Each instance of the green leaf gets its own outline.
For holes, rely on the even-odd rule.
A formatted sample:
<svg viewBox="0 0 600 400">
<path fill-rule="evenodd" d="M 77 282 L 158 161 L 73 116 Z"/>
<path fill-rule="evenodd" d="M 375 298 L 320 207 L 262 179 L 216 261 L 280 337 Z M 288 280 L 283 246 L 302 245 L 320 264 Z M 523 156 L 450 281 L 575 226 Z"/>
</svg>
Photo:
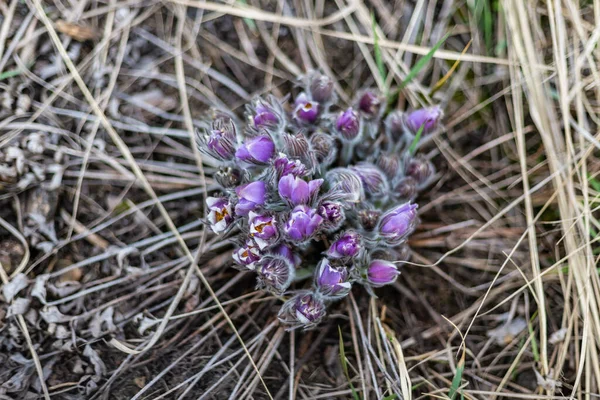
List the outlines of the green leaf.
<svg viewBox="0 0 600 400">
<path fill-rule="evenodd" d="M 249 28 L 254 32 L 258 31 L 257 30 L 257 27 L 255 22 L 253 19 L 249 18 L 243 18 L 244 21 Z M 245 5 L 247 5 L 247 1 L 245 0 L 238 0 L 238 3 Z"/>
<path fill-rule="evenodd" d="M 413 155 L 415 152 L 419 141 L 422 135 L 425 126 L 424 124 L 420 126 L 420 127 L 408 150 L 410 155 Z"/>
<path fill-rule="evenodd" d="M 10 70 L 0 73 L 0 81 L 16 76 L 17 76 L 23 73 L 23 71 L 19 69 L 12 69 L 14 70 Z"/>
<path fill-rule="evenodd" d="M 462 355 L 457 366 L 455 375 L 452 381 L 452 384 L 450 389 L 448 395 L 452 400 L 456 397 L 457 393 L 462 381 L 462 377 L 465 365 L 465 350 L 463 349 Z"/>
<path fill-rule="evenodd" d="M 400 397 L 396 394 L 392 394 L 392 395 L 384 397 L 383 400 L 394 400 L 399 398 Z"/>
<path fill-rule="evenodd" d="M 449 36 L 451 33 L 447 33 L 441 40 L 437 42 L 431 50 L 417 62 L 409 72 L 398 88 L 392 93 L 388 96 L 387 107 L 388 112 L 393 108 L 398 100 L 399 94 L 402 89 L 423 69 L 432 58 L 435 53 L 441 46 Z"/>
<path fill-rule="evenodd" d="M 374 13 L 371 14 L 372 20 L 372 30 L 374 38 L 374 49 L 375 59 L 379 72 L 381 78 L 383 82 L 386 82 L 387 76 L 386 68 L 383 61 L 381 49 L 379 43 L 379 37 L 376 30 L 377 26 L 375 15 Z"/>
<path fill-rule="evenodd" d="M 354 400 L 361 400 L 353 385 L 349 376 L 348 368 L 345 353 L 341 328 L 338 324 L 339 338 L 340 359 L 342 366 L 343 372 L 348 382 L 351 389 Z"/>
</svg>

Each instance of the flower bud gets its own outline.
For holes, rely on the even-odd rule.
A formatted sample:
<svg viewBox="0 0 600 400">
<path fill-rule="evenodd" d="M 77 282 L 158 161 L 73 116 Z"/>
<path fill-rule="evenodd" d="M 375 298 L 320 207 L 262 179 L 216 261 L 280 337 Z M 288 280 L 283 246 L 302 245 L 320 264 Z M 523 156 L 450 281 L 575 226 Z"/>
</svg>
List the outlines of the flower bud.
<svg viewBox="0 0 600 400">
<path fill-rule="evenodd" d="M 302 260 L 298 254 L 294 253 L 289 246 L 284 244 L 280 244 L 271 250 L 273 255 L 274 254 L 287 258 L 291 262 L 294 267 L 298 267 L 301 263 Z"/>
<path fill-rule="evenodd" d="M 337 149 L 334 138 L 330 135 L 322 132 L 317 132 L 310 136 L 310 140 L 311 148 L 313 152 L 317 162 L 321 167 L 326 167 L 330 165 L 334 162 L 337 156 Z"/>
<path fill-rule="evenodd" d="M 414 178 L 418 186 L 422 186 L 426 185 L 434 173 L 434 168 L 431 162 L 422 157 L 417 156 L 412 158 L 408 159 L 405 164 L 405 175 Z"/>
<path fill-rule="evenodd" d="M 381 217 L 378 228 L 380 236 L 390 245 L 400 245 L 414 229 L 417 221 L 417 205 L 409 202 L 396 207 L 387 212 Z"/>
<path fill-rule="evenodd" d="M 326 307 L 323 301 L 316 294 L 308 292 L 304 292 L 298 294 L 284 303 L 278 315 L 280 321 L 290 326 L 290 329 L 294 329 L 302 327 L 308 329 L 317 325 L 326 313 Z"/>
<path fill-rule="evenodd" d="M 242 185 L 236 188 L 236 193 L 238 196 L 238 202 L 235 208 L 235 213 L 240 216 L 244 216 L 248 215 L 249 211 L 253 210 L 259 206 L 265 205 L 266 199 L 266 184 L 261 181 L 257 181 Z"/>
<path fill-rule="evenodd" d="M 368 231 L 373 230 L 376 226 L 382 213 L 378 210 L 361 210 L 358 214 L 359 220 L 363 228 Z"/>
<path fill-rule="evenodd" d="M 315 234 L 324 219 L 316 213 L 316 210 L 312 209 L 305 205 L 298 205 L 291 212 L 288 220 L 285 225 L 284 230 L 287 236 L 292 240 L 302 242 L 311 238 L 313 234 Z"/>
<path fill-rule="evenodd" d="M 362 247 L 361 242 L 361 237 L 357 232 L 353 231 L 346 231 L 335 241 L 332 244 L 327 252 L 327 256 L 336 259 L 347 259 L 355 257 L 358 255 Z"/>
<path fill-rule="evenodd" d="M 382 260 L 373 260 L 369 265 L 367 272 L 367 279 L 371 286 L 375 287 L 379 287 L 394 283 L 400 273 L 398 270 L 396 265 L 388 261 Z"/>
<path fill-rule="evenodd" d="M 288 201 L 291 205 L 307 204 L 311 203 L 317 193 L 323 182 L 323 179 L 318 179 L 307 182 L 296 176 L 290 174 L 283 177 L 279 180 L 278 188 L 279 194 L 284 200 Z"/>
<path fill-rule="evenodd" d="M 356 203 L 364 200 L 364 192 L 363 183 L 359 175 L 355 172 L 348 168 L 336 168 L 326 172 L 325 181 L 330 185 L 330 193 L 338 198 L 351 203 Z"/>
<path fill-rule="evenodd" d="M 360 119 L 358 115 L 352 108 L 348 108 L 347 110 L 340 113 L 336 121 L 336 128 L 338 132 L 343 139 L 347 141 L 351 141 L 355 140 L 358 136 L 360 132 Z"/>
<path fill-rule="evenodd" d="M 320 103 L 324 103 L 328 102 L 332 99 L 333 95 L 333 80 L 327 76 L 316 72 L 309 74 L 309 87 L 311 96 L 313 100 Z"/>
<path fill-rule="evenodd" d="M 404 124 L 409 133 L 416 136 L 422 125 L 423 127 L 422 135 L 426 135 L 436 130 L 443 115 L 442 109 L 438 106 L 423 108 L 404 114 Z"/>
<path fill-rule="evenodd" d="M 235 154 L 235 148 L 237 143 L 236 128 L 231 118 L 224 116 L 218 116 L 213 122 L 210 132 L 197 135 L 197 143 L 199 151 L 221 161 L 228 161 L 233 159 Z"/>
<path fill-rule="evenodd" d="M 237 264 L 241 266 L 250 270 L 254 270 L 255 268 L 256 262 L 260 260 L 261 256 L 260 251 L 258 247 L 255 242 L 251 240 L 247 240 L 244 246 L 237 249 L 233 252 L 232 257 Z"/>
<path fill-rule="evenodd" d="M 298 177 L 305 175 L 307 171 L 305 166 L 298 160 L 291 160 L 284 154 L 279 152 L 279 156 L 275 160 L 273 164 L 276 170 L 279 177 L 282 177 L 286 175 L 292 175 Z"/>
<path fill-rule="evenodd" d="M 275 150 L 275 146 L 272 139 L 266 135 L 261 135 L 255 137 L 249 138 L 239 147 L 235 154 L 236 157 L 241 160 L 246 162 L 258 164 L 264 164 L 268 162 L 274 154 Z"/>
<path fill-rule="evenodd" d="M 287 156 L 303 160 L 307 158 L 310 150 L 310 145 L 308 140 L 304 134 L 298 133 L 293 135 L 291 134 L 283 133 L 282 136 L 284 147 L 283 151 Z"/>
<path fill-rule="evenodd" d="M 274 108 L 264 100 L 259 99 L 254 107 L 254 111 L 252 119 L 255 127 L 258 128 L 262 128 L 277 125 L 280 121 L 278 114 Z"/>
<path fill-rule="evenodd" d="M 277 241 L 279 235 L 274 216 L 263 215 L 259 215 L 250 210 L 249 215 L 249 226 L 250 234 L 253 238 L 261 250 Z"/>
<path fill-rule="evenodd" d="M 409 176 L 398 179 L 398 181 L 393 184 L 392 189 L 392 194 L 395 199 L 402 200 L 412 200 L 416 197 L 417 191 L 417 183 L 415 179 Z"/>
<path fill-rule="evenodd" d="M 216 172 L 214 177 L 218 184 L 227 189 L 232 188 L 239 185 L 242 180 L 242 172 L 236 168 L 228 167 L 224 167 L 226 168 L 221 168 Z"/>
<path fill-rule="evenodd" d="M 383 198 L 389 194 L 388 180 L 381 170 L 371 163 L 361 162 L 349 168 L 359 176 L 363 185 L 365 193 L 375 198 Z"/>
<path fill-rule="evenodd" d="M 328 201 L 323 201 L 319 206 L 317 212 L 323 219 L 323 229 L 330 231 L 333 231 L 339 228 L 345 219 L 345 214 L 341 204 L 336 202 Z"/>
<path fill-rule="evenodd" d="M 232 205 L 227 198 L 207 197 L 206 202 L 209 210 L 208 219 L 211 225 L 210 226 L 214 233 L 219 233 L 225 230 L 233 221 Z"/>
<path fill-rule="evenodd" d="M 301 93 L 298 97 L 295 102 L 294 119 L 302 123 L 313 124 L 317 119 L 319 112 L 319 106 L 318 102 L 314 101 L 310 101 L 307 97 L 305 93 Z"/>
<path fill-rule="evenodd" d="M 256 270 L 258 277 L 258 288 L 265 288 L 269 291 L 278 294 L 282 294 L 289 287 L 295 276 L 295 269 L 289 260 L 285 257 L 270 255 L 265 255 L 256 265 L 255 271 Z"/>
<path fill-rule="evenodd" d="M 315 285 L 320 294 L 332 299 L 338 299 L 347 295 L 351 289 L 351 284 L 348 280 L 349 273 L 347 268 L 342 266 L 338 267 L 332 267 L 328 259 L 324 258 L 320 262 L 315 271 Z"/>
<path fill-rule="evenodd" d="M 364 113 L 368 117 L 373 117 L 379 114 L 380 109 L 381 105 L 381 99 L 375 92 L 371 91 L 365 91 L 362 95 L 359 100 L 359 110 Z"/>
<path fill-rule="evenodd" d="M 397 110 L 392 112 L 386 117 L 385 122 L 385 128 L 387 133 L 393 140 L 397 141 L 401 139 L 404 131 L 404 112 Z"/>
<path fill-rule="evenodd" d="M 398 173 L 401 169 L 401 162 L 399 158 L 393 155 L 389 154 L 380 154 L 377 158 L 376 163 L 378 167 L 382 170 L 389 179 L 393 179 Z"/>
</svg>

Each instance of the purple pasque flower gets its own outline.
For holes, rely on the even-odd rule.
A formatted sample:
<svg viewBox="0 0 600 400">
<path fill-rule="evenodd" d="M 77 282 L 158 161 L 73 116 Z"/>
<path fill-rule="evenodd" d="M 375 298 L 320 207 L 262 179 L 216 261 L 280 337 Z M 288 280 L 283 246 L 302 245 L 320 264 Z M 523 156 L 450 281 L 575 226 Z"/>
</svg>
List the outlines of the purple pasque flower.
<svg viewBox="0 0 600 400">
<path fill-rule="evenodd" d="M 310 124 L 314 123 L 317 119 L 319 112 L 319 102 L 309 100 L 305 93 L 301 93 L 297 98 L 295 102 L 295 108 L 293 114 L 295 119 L 300 122 Z"/>
<path fill-rule="evenodd" d="M 321 225 L 323 218 L 313 209 L 305 205 L 297 205 L 292 211 L 289 216 L 288 220 L 284 226 L 284 230 L 287 236 L 294 241 L 301 242 L 305 241 L 312 237 Z"/>
<path fill-rule="evenodd" d="M 347 268 L 343 266 L 333 267 L 327 258 L 323 258 L 319 263 L 315 271 L 315 285 L 320 294 L 330 298 L 340 298 L 348 294 L 351 288 L 351 283 L 348 281 L 349 273 Z"/>
<path fill-rule="evenodd" d="M 318 168 L 322 169 L 332 164 L 336 159 L 338 152 L 334 137 L 331 135 L 321 131 L 317 131 L 310 136 L 310 151 L 316 160 Z"/>
<path fill-rule="evenodd" d="M 347 259 L 352 258 L 357 256 L 361 250 L 362 244 L 361 236 L 355 231 L 350 230 L 341 234 L 331 245 L 327 252 L 327 256 L 336 259 Z"/>
<path fill-rule="evenodd" d="M 412 177 L 416 181 L 417 185 L 421 186 L 425 186 L 428 182 L 434 173 L 434 168 L 431 162 L 427 160 L 423 157 L 418 156 L 416 157 L 411 157 L 406 161 L 404 171 L 406 176 Z"/>
<path fill-rule="evenodd" d="M 372 91 L 366 90 L 361 96 L 359 100 L 359 110 L 365 114 L 366 116 L 371 117 L 376 116 L 379 112 L 381 104 L 381 99 L 379 95 Z"/>
<path fill-rule="evenodd" d="M 245 245 L 233 251 L 232 257 L 237 264 L 251 270 L 255 270 L 255 264 L 260 260 L 262 256 L 258 247 L 256 243 L 248 238 Z"/>
<path fill-rule="evenodd" d="M 272 254 L 274 254 L 285 257 L 291 262 L 294 267 L 298 267 L 301 263 L 302 259 L 298 254 L 294 253 L 292 249 L 288 245 L 284 244 L 279 244 L 278 246 L 274 247 L 271 251 Z"/>
<path fill-rule="evenodd" d="M 336 121 L 336 128 L 342 138 L 347 141 L 354 141 L 358 136 L 360 132 L 360 117 L 351 107 L 346 110 L 340 113 Z"/>
<path fill-rule="evenodd" d="M 286 175 L 291 175 L 299 177 L 306 174 L 307 170 L 304 164 L 299 160 L 291 160 L 283 153 L 279 153 L 273 164 L 280 178 Z"/>
<path fill-rule="evenodd" d="M 309 292 L 301 292 L 284 303 L 278 315 L 280 321 L 290 326 L 290 330 L 298 328 L 309 329 L 317 325 L 326 314 L 326 307 L 321 297 L 315 293 Z"/>
<path fill-rule="evenodd" d="M 258 288 L 265 288 L 269 291 L 278 294 L 285 292 L 293 280 L 295 275 L 295 269 L 291 262 L 285 257 L 273 255 L 264 255 L 256 265 L 255 270 L 258 276 Z"/>
<path fill-rule="evenodd" d="M 307 182 L 297 176 L 290 174 L 284 176 L 279 180 L 278 187 L 279 195 L 284 199 L 293 205 L 306 204 L 310 203 L 311 201 L 318 192 L 323 182 L 323 179 L 318 179 Z"/>
<path fill-rule="evenodd" d="M 376 166 L 374 164 L 366 162 L 361 162 L 349 168 L 359 176 L 363 184 L 365 193 L 376 198 L 381 198 L 387 196 L 389 193 L 389 189 L 388 180 L 384 173 Z"/>
<path fill-rule="evenodd" d="M 261 250 L 262 250 L 275 242 L 279 236 L 275 218 L 274 216 L 264 215 L 260 215 L 251 211 L 248 213 L 249 232 Z"/>
<path fill-rule="evenodd" d="M 370 285 L 374 287 L 379 287 L 387 285 L 395 282 L 396 278 L 400 273 L 397 268 L 395 264 L 391 262 L 383 260 L 373 260 L 369 265 L 367 269 L 367 280 Z"/>
<path fill-rule="evenodd" d="M 398 179 L 396 182 L 393 182 L 392 189 L 392 195 L 395 199 L 404 200 L 410 200 L 414 199 L 417 193 L 417 187 L 418 185 L 415 179 L 409 176 Z"/>
<path fill-rule="evenodd" d="M 206 201 L 209 212 L 207 218 L 211 225 L 210 226 L 214 233 L 220 233 L 230 226 L 233 221 L 232 205 L 229 199 L 222 197 L 207 197 Z"/>
<path fill-rule="evenodd" d="M 408 202 L 392 209 L 383 214 L 379 222 L 378 231 L 381 238 L 389 245 L 400 245 L 414 229 L 417 221 L 417 204 L 412 204 Z"/>
<path fill-rule="evenodd" d="M 389 154 L 378 154 L 376 161 L 376 164 L 385 174 L 389 179 L 393 179 L 401 170 L 401 161 L 399 157 Z"/>
<path fill-rule="evenodd" d="M 404 114 L 404 125 L 411 135 L 416 135 L 420 128 L 423 126 L 422 134 L 425 135 L 430 133 L 437 129 L 440 121 L 443 116 L 443 112 L 439 106 L 435 106 L 433 107 L 423 108 Z"/>
<path fill-rule="evenodd" d="M 255 127 L 260 128 L 276 125 L 280 122 L 277 113 L 272 106 L 267 103 L 263 100 L 258 100 L 254 108 L 254 114 L 252 119 Z"/>
<path fill-rule="evenodd" d="M 395 110 L 388 115 L 385 120 L 385 124 L 386 132 L 392 139 L 397 141 L 402 137 L 404 130 L 404 113 L 399 110 Z"/>
<path fill-rule="evenodd" d="M 260 164 L 266 164 L 273 157 L 275 150 L 275 146 L 273 140 L 267 135 L 261 135 L 248 138 L 245 141 L 236 151 L 235 156 L 240 160 L 251 163 Z"/>
<path fill-rule="evenodd" d="M 247 216 L 250 211 L 265 204 L 266 200 L 266 184 L 262 181 L 255 181 L 236 187 L 236 193 L 239 200 L 235 207 L 235 213 L 240 216 Z"/>
<path fill-rule="evenodd" d="M 228 161 L 233 159 L 235 154 L 235 150 L 237 143 L 236 128 L 231 118 L 224 115 L 220 115 L 213 121 L 209 132 L 202 134 L 198 133 L 197 138 L 197 146 L 200 151 L 220 161 Z"/>
<path fill-rule="evenodd" d="M 340 203 L 332 201 L 324 201 L 319 204 L 317 209 L 317 213 L 323 218 L 323 228 L 331 231 L 335 230 L 340 227 L 345 219 L 345 214 L 342 206 Z"/>
<path fill-rule="evenodd" d="M 320 103 L 324 103 L 328 102 L 332 99 L 333 95 L 333 80 L 329 77 L 316 72 L 308 75 L 309 80 L 309 86 L 311 97 L 315 101 Z"/>
</svg>

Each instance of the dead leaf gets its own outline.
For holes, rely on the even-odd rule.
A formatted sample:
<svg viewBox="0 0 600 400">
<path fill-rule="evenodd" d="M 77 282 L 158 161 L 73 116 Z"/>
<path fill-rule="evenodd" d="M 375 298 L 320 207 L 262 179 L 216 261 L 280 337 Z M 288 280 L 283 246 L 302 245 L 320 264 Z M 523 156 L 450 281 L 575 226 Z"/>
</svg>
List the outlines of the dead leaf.
<svg viewBox="0 0 600 400">
<path fill-rule="evenodd" d="M 67 22 L 63 20 L 58 20 L 55 24 L 56 29 L 60 32 L 65 34 L 71 37 L 76 40 L 81 42 L 94 39 L 98 36 L 97 32 L 92 28 L 88 27 Z"/>
<path fill-rule="evenodd" d="M 20 291 L 28 286 L 28 280 L 24 273 L 20 273 L 15 276 L 9 283 L 5 284 L 2 288 L 3 295 L 7 302 L 11 302 L 13 299 Z"/>
<path fill-rule="evenodd" d="M 527 322 L 522 318 L 516 318 L 511 321 L 495 329 L 490 330 L 487 332 L 487 336 L 496 340 L 497 344 L 501 345 L 505 345 L 511 342 L 521 332 L 527 327 Z"/>
<path fill-rule="evenodd" d="M 8 317 L 25 314 L 28 310 L 30 305 L 30 300 L 25 298 L 18 298 L 13 301 L 13 302 L 8 309 L 7 316 Z"/>
</svg>

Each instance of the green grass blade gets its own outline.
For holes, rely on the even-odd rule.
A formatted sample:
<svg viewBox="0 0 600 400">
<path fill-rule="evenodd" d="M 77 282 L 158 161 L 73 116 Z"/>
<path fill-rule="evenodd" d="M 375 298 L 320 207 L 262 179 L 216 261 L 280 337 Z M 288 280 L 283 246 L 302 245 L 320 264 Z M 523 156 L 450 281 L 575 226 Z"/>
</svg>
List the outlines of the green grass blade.
<svg viewBox="0 0 600 400">
<path fill-rule="evenodd" d="M 422 135 L 425 125 L 423 124 L 419 129 L 408 150 L 410 155 L 413 155 L 415 152 L 419 141 Z"/>
<path fill-rule="evenodd" d="M 23 71 L 19 69 L 12 69 L 14 70 L 10 70 L 0 73 L 0 81 L 16 76 L 17 76 L 24 72 Z"/>
<path fill-rule="evenodd" d="M 451 387 L 448 394 L 451 400 L 454 400 L 457 394 L 462 381 L 462 377 L 465 365 L 465 353 L 464 349 L 461 358 L 457 366 L 455 375 L 452 381 Z"/>
<path fill-rule="evenodd" d="M 342 369 L 351 389 L 354 400 L 361 400 L 353 385 L 349 376 L 348 368 L 345 353 L 342 334 L 340 325 L 339 327 L 338 325 L 339 337 L 340 360 L 342 365 Z"/>
<path fill-rule="evenodd" d="M 386 82 L 387 76 L 386 68 L 383 61 L 381 49 L 379 43 L 379 37 L 376 30 L 377 26 L 374 12 L 371 14 L 372 20 L 372 30 L 374 38 L 374 51 L 375 59 L 379 72 L 381 78 L 383 82 Z"/>
<path fill-rule="evenodd" d="M 257 28 L 256 24 L 254 20 L 249 18 L 243 18 L 243 19 L 246 24 L 253 32 L 257 32 Z M 238 0 L 238 3 L 245 5 L 247 5 L 247 1 L 245 0 Z"/>
</svg>

